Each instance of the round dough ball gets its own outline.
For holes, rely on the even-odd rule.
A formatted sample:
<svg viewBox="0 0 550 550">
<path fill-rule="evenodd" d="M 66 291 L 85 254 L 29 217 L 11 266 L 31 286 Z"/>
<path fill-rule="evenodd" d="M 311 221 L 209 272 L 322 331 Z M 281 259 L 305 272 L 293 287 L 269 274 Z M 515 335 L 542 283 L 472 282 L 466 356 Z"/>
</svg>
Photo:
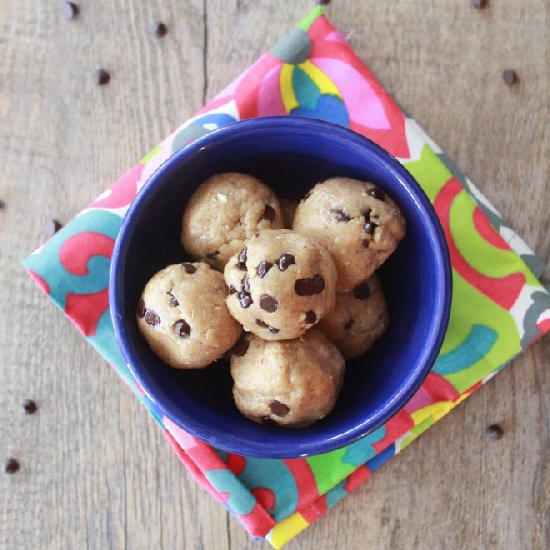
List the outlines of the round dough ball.
<svg viewBox="0 0 550 550">
<path fill-rule="evenodd" d="M 249 175 L 237 173 L 224 173 L 213 176 L 200 185 L 190 198 L 183 215 L 181 241 L 185 249 L 196 259 L 202 259 L 216 269 L 223 271 L 228 259 L 242 249 L 245 241 L 261 230 L 283 228 L 283 223 L 280 204 L 273 191 L 259 180 Z"/>
<path fill-rule="evenodd" d="M 298 206 L 292 228 L 299 233 L 318 239 L 333 257 L 338 273 L 337 293 L 347 292 L 366 279 L 383 263 L 396 248 L 406 231 L 405 221 L 398 207 L 386 193 L 372 184 L 352 179 L 339 177 L 330 179 L 316 185 L 306 196 Z"/>
<path fill-rule="evenodd" d="M 297 338 L 314 325 L 333 307 L 335 299 L 336 269 L 330 255 L 317 241 L 288 230 L 265 230 L 248 241 L 241 252 L 230 259 L 225 268 L 225 278 L 229 291 L 227 303 L 231 315 L 241 323 L 245 329 L 266 340 L 281 340 Z"/>
<path fill-rule="evenodd" d="M 237 406 L 242 413 L 255 422 L 285 426 L 300 427 L 306 426 L 326 416 L 333 409 L 341 388 L 345 367 L 344 359 L 336 347 L 318 330 L 312 329 L 298 339 L 275 342 L 266 341 L 249 334 L 245 335 L 234 348 L 230 361 L 232 377 L 234 381 L 233 394 Z"/>
<path fill-rule="evenodd" d="M 212 270 L 209 265 L 202 263 L 184 263 L 171 265 L 155 274 L 146 285 L 138 304 L 136 313 L 139 330 L 154 352 L 165 362 L 173 367 L 185 369 L 205 367 L 220 357 L 236 343 L 243 329 L 230 315 L 225 302 L 227 293 L 222 273 Z"/>
<path fill-rule="evenodd" d="M 292 229 L 295 213 L 299 202 L 288 199 L 281 199 L 280 201 L 282 212 L 283 219 L 285 228 Z"/>
<path fill-rule="evenodd" d="M 336 345 L 345 357 L 349 359 L 357 357 L 366 352 L 387 330 L 389 323 L 389 316 L 385 299 L 377 276 L 373 275 L 366 281 L 356 286 L 354 290 L 343 294 L 337 294 L 335 307 L 321 320 L 318 327 L 332 343 Z"/>
</svg>

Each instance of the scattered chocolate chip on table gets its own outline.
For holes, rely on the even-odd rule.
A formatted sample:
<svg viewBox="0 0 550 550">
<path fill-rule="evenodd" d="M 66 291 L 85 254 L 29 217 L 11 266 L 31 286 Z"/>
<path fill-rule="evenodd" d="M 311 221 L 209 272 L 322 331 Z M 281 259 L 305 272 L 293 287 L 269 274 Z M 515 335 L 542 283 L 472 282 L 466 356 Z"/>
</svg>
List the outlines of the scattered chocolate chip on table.
<svg viewBox="0 0 550 550">
<path fill-rule="evenodd" d="M 515 84 L 519 83 L 519 77 L 515 71 L 511 69 L 507 69 L 503 71 L 502 76 L 504 81 L 506 85 L 511 86 Z"/>
<path fill-rule="evenodd" d="M 164 37 L 167 33 L 167 27 L 163 22 L 155 21 L 157 22 L 153 22 L 150 26 L 150 31 L 156 38 L 160 38 Z"/>
<path fill-rule="evenodd" d="M 94 70 L 93 77 L 94 83 L 99 86 L 101 86 L 105 85 L 109 83 L 111 78 L 110 73 L 106 70 L 102 68 L 100 68 L 95 71 Z"/>
<path fill-rule="evenodd" d="M 37 410 L 37 405 L 35 401 L 31 399 L 27 399 L 23 402 L 22 406 L 26 414 L 34 414 Z"/>
<path fill-rule="evenodd" d="M 12 458 L 8 458 L 5 462 L 4 471 L 8 474 L 14 474 L 20 469 L 20 465 L 18 461 L 16 459 Z"/>
<path fill-rule="evenodd" d="M 485 437 L 487 440 L 494 441 L 501 439 L 504 435 L 504 431 L 502 427 L 498 424 L 491 424 L 486 428 L 485 433 Z"/>
<path fill-rule="evenodd" d="M 60 11 L 63 16 L 68 20 L 75 19 L 79 14 L 80 9 L 78 5 L 72 2 L 63 2 L 60 6 Z"/>
</svg>

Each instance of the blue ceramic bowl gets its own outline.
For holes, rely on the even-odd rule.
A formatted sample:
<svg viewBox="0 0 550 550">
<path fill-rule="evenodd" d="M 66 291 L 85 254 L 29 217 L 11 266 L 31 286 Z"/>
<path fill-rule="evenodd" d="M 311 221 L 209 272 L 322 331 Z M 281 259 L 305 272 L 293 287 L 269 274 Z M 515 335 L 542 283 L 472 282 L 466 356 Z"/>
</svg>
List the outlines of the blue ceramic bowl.
<svg viewBox="0 0 550 550">
<path fill-rule="evenodd" d="M 392 156 L 370 141 L 346 129 L 324 122 L 294 117 L 271 117 L 238 122 L 210 133 L 175 153 L 151 177 L 132 204 L 123 222 L 113 254 L 110 277 L 110 304 L 116 337 L 130 369 L 146 393 L 156 414 L 166 417 L 193 435 L 223 450 L 257 457 L 283 458 L 322 453 L 344 446 L 374 430 L 403 407 L 427 375 L 438 353 L 448 322 L 451 291 L 450 265 L 444 236 L 435 213 L 425 194 L 411 176 Z M 144 285 L 154 273 L 167 265 L 189 259 L 179 241 L 181 217 L 187 201 L 197 186 L 211 175 L 226 171 L 238 171 L 251 174 L 265 181 L 282 198 L 300 199 L 315 182 L 334 176 L 345 176 L 373 182 L 389 193 L 402 210 L 407 221 L 407 236 L 379 272 L 389 307 L 391 323 L 387 333 L 365 356 L 347 362 L 344 386 L 334 411 L 323 420 L 307 428 L 289 429 L 255 424 L 241 415 L 233 403 L 228 362 L 221 360 L 203 370 L 179 370 L 168 367 L 156 357 L 139 334 L 135 318 L 136 305 Z"/>
</svg>

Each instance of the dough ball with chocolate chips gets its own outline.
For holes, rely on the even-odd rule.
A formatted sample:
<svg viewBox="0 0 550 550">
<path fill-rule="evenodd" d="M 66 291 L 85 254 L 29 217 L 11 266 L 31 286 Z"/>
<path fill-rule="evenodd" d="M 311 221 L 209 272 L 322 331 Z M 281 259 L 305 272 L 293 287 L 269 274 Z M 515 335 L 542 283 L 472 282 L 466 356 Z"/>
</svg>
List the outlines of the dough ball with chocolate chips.
<svg viewBox="0 0 550 550">
<path fill-rule="evenodd" d="M 318 330 L 312 329 L 298 339 L 275 342 L 266 341 L 250 334 L 243 337 L 231 355 L 231 374 L 234 381 L 233 394 L 236 405 L 243 414 L 255 422 L 293 427 L 303 427 L 323 418 L 333 409 L 342 385 L 345 365 L 344 359 L 336 347 Z"/>
<path fill-rule="evenodd" d="M 243 249 L 229 260 L 224 273 L 229 292 L 227 303 L 231 315 L 241 323 L 246 330 L 266 340 L 282 340 L 296 338 L 302 335 L 332 309 L 335 300 L 336 268 L 328 252 L 315 240 L 286 229 L 263 231 L 248 241 Z"/>
<path fill-rule="evenodd" d="M 230 315 L 225 302 L 227 292 L 222 274 L 212 269 L 206 263 L 184 263 L 171 265 L 155 274 L 146 285 L 138 304 L 136 312 L 139 330 L 154 352 L 165 362 L 173 367 L 185 369 L 205 367 L 220 357 L 236 343 L 243 329 Z"/>
<path fill-rule="evenodd" d="M 192 195 L 183 213 L 181 240 L 184 247 L 194 258 L 204 260 L 216 269 L 223 271 L 228 259 L 242 249 L 245 241 L 260 230 L 283 228 L 283 223 L 279 201 L 271 189 L 257 179 L 249 175 L 238 173 L 224 173 L 213 176 L 200 185 Z"/>
<path fill-rule="evenodd" d="M 377 276 L 373 275 L 366 281 L 360 283 L 352 291 L 341 294 L 337 294 L 335 307 L 321 320 L 318 327 L 332 343 L 336 345 L 345 357 L 349 359 L 357 357 L 364 353 L 386 332 L 389 322 L 389 315 L 385 299 Z"/>
<path fill-rule="evenodd" d="M 386 193 L 373 184 L 342 177 L 330 179 L 316 185 L 299 205 L 294 220 L 293 229 L 302 234 L 315 238 L 326 248 L 333 258 L 338 272 L 337 292 L 342 293 L 350 291 L 367 278 L 389 257 L 405 234 L 406 228 L 405 221 L 398 207 Z"/>
</svg>

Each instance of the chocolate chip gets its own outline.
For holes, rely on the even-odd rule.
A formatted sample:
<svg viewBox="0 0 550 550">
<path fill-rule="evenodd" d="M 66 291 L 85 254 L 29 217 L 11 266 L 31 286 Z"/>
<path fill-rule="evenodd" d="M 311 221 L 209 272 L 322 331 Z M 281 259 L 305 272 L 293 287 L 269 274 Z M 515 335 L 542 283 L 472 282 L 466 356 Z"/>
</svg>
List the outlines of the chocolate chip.
<svg viewBox="0 0 550 550">
<path fill-rule="evenodd" d="M 26 414 L 34 414 L 37 410 L 37 406 L 34 400 L 30 399 L 26 399 L 22 404 L 24 410 Z"/>
<path fill-rule="evenodd" d="M 247 267 L 246 265 L 247 257 L 247 247 L 246 247 L 239 253 L 238 258 L 238 260 L 237 267 L 242 270 L 246 271 Z"/>
<path fill-rule="evenodd" d="M 190 336 L 191 328 L 187 322 L 183 319 L 179 319 L 174 325 L 174 330 L 177 336 L 182 337 L 186 337 Z"/>
<path fill-rule="evenodd" d="M 370 216 L 372 212 L 372 208 L 368 207 L 362 212 L 362 214 L 364 217 L 366 222 L 370 221 Z"/>
<path fill-rule="evenodd" d="M 369 221 L 364 225 L 364 231 L 368 234 L 372 236 L 374 235 L 376 227 L 378 227 L 373 222 Z"/>
<path fill-rule="evenodd" d="M 63 2 L 60 6 L 60 11 L 63 16 L 68 20 L 74 19 L 78 16 L 79 12 L 79 6 L 71 2 Z"/>
<path fill-rule="evenodd" d="M 330 211 L 339 223 L 340 222 L 347 222 L 351 220 L 351 218 L 341 210 L 337 209 L 331 209 Z"/>
<path fill-rule="evenodd" d="M 215 252 L 207 254 L 207 258 L 211 259 L 215 259 L 219 256 L 220 252 L 219 251 L 215 251 Z"/>
<path fill-rule="evenodd" d="M 256 319 L 255 322 L 256 325 L 261 327 L 263 328 L 267 328 L 270 326 L 262 320 L 260 319 Z"/>
<path fill-rule="evenodd" d="M 156 38 L 160 38 L 164 37 L 167 33 L 167 29 L 166 25 L 162 22 L 153 22 L 150 26 L 149 30 Z"/>
<path fill-rule="evenodd" d="M 145 315 L 145 322 L 150 326 L 154 327 L 160 324 L 161 320 L 158 314 L 152 310 L 146 310 Z"/>
<path fill-rule="evenodd" d="M 236 293 L 237 292 L 235 287 L 232 285 L 231 284 L 228 288 L 228 291 L 229 295 L 232 295 Z"/>
<path fill-rule="evenodd" d="M 257 273 L 260 278 L 264 278 L 268 271 L 273 267 L 273 263 L 270 262 L 266 260 L 265 260 L 261 262 L 260 263 L 257 268 Z"/>
<path fill-rule="evenodd" d="M 0 198 L 0 210 L 4 209 L 6 205 L 6 203 L 2 200 Z"/>
<path fill-rule="evenodd" d="M 267 416 L 265 417 L 261 417 L 260 420 L 261 424 L 266 425 L 270 425 L 277 426 L 278 424 L 276 421 Z"/>
<path fill-rule="evenodd" d="M 246 309 L 250 307 L 251 304 L 252 306 L 253 301 L 250 295 L 250 294 L 239 292 L 237 296 L 238 299 L 240 304 L 241 308 Z"/>
<path fill-rule="evenodd" d="M 309 278 L 303 278 L 295 280 L 295 293 L 299 296 L 311 296 L 313 293 L 313 280 Z"/>
<path fill-rule="evenodd" d="M 508 69 L 503 71 L 502 76 L 504 81 L 506 85 L 511 86 L 519 82 L 519 78 L 517 74 L 514 70 L 510 69 Z"/>
<path fill-rule="evenodd" d="M 383 191 L 377 187 L 373 187 L 367 190 L 367 194 L 380 201 L 385 201 L 386 196 L 384 192 L 385 191 Z"/>
<path fill-rule="evenodd" d="M 20 468 L 20 464 L 17 460 L 13 458 L 10 458 L 6 460 L 5 465 L 5 473 L 12 474 L 16 473 Z"/>
<path fill-rule="evenodd" d="M 275 209 L 268 204 L 266 204 L 265 207 L 264 211 L 260 219 L 264 219 L 268 221 L 273 221 L 275 217 L 276 213 Z"/>
<path fill-rule="evenodd" d="M 275 334 L 279 333 L 280 331 L 281 330 L 272 326 L 269 326 L 268 329 L 270 333 Z"/>
<path fill-rule="evenodd" d="M 291 265 L 295 264 L 295 256 L 291 254 L 287 253 L 281 255 L 278 261 L 278 264 L 280 271 L 284 271 L 290 267 Z"/>
<path fill-rule="evenodd" d="M 306 312 L 306 316 L 305 319 L 307 324 L 313 324 L 316 322 L 317 318 L 316 314 L 313 310 L 309 310 L 311 311 Z"/>
<path fill-rule="evenodd" d="M 241 357 L 245 355 L 249 347 L 250 343 L 247 338 L 243 335 L 237 342 L 233 348 L 232 351 L 233 354 L 239 357 Z"/>
<path fill-rule="evenodd" d="M 244 293 L 249 294 L 250 292 L 250 280 L 247 274 L 242 278 L 241 283 L 241 292 Z"/>
<path fill-rule="evenodd" d="M 324 279 L 321 275 L 317 274 L 313 277 L 313 294 L 319 294 L 323 291 L 325 287 L 325 283 Z"/>
<path fill-rule="evenodd" d="M 288 413 L 290 410 L 290 408 L 277 400 L 271 400 L 269 403 L 269 407 L 272 413 L 280 417 L 285 417 Z"/>
<path fill-rule="evenodd" d="M 494 441 L 498 440 L 502 438 L 504 434 L 504 431 L 502 427 L 498 424 L 491 424 L 486 428 L 485 432 L 485 436 L 487 440 L 491 440 Z"/>
<path fill-rule="evenodd" d="M 104 69 L 102 68 L 98 68 L 93 74 L 94 83 L 99 86 L 107 85 L 110 81 L 110 73 Z"/>
<path fill-rule="evenodd" d="M 50 237 L 56 234 L 63 226 L 58 220 L 54 219 L 49 219 L 47 222 L 47 233 Z"/>
<path fill-rule="evenodd" d="M 353 293 L 356 299 L 363 300 L 367 299 L 369 297 L 370 293 L 370 289 L 368 284 L 365 280 L 365 282 L 361 283 L 354 288 Z"/>
<path fill-rule="evenodd" d="M 197 269 L 193 264 L 186 262 L 185 262 L 181 264 L 181 266 L 186 273 L 189 274 L 193 274 L 195 273 Z"/>
<path fill-rule="evenodd" d="M 142 318 L 145 316 L 146 312 L 146 308 L 145 303 L 143 299 L 140 299 L 137 306 L 136 312 L 138 316 L 138 317 Z"/>
<path fill-rule="evenodd" d="M 488 0 L 472 0 L 472 2 L 471 2 L 473 7 L 479 9 L 483 9 L 487 7 L 488 5 Z"/>
<path fill-rule="evenodd" d="M 354 323 L 354 320 L 350 318 L 344 325 L 344 330 L 350 330 Z"/>
<path fill-rule="evenodd" d="M 260 308 L 270 313 L 272 313 L 276 311 L 278 307 L 278 301 L 273 297 L 267 294 L 263 294 L 260 298 Z"/>
<path fill-rule="evenodd" d="M 175 307 L 179 306 L 179 302 L 176 297 L 172 296 L 171 297 L 170 301 L 170 305 L 171 307 Z"/>
</svg>

